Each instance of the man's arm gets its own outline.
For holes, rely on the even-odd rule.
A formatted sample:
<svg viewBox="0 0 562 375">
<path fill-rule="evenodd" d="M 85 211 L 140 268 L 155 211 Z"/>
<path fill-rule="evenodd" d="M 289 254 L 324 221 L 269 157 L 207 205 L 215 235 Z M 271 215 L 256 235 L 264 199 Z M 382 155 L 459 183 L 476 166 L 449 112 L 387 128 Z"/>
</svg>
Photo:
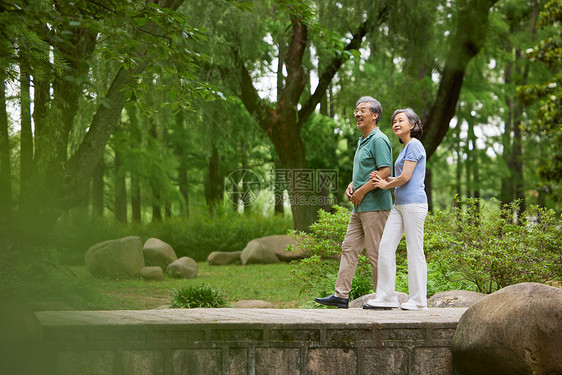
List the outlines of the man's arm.
<svg viewBox="0 0 562 375">
<path fill-rule="evenodd" d="M 366 183 L 359 188 L 355 191 L 353 193 L 349 198 L 351 202 L 355 205 L 359 205 L 366 194 L 370 191 L 376 188 L 372 183 Z M 391 172 L 391 167 L 382 167 L 376 171 L 377 175 L 384 179 L 390 176 Z M 349 190 L 349 185 L 348 188 Z M 346 193 L 347 195 L 347 190 Z"/>
</svg>

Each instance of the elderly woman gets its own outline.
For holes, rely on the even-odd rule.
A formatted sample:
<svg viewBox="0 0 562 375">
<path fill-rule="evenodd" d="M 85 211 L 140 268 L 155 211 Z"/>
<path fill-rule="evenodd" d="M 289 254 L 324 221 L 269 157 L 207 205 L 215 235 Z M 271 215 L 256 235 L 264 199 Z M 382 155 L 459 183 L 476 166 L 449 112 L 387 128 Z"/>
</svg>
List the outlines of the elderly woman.
<svg viewBox="0 0 562 375">
<path fill-rule="evenodd" d="M 384 189 L 395 188 L 395 201 L 385 227 L 379 248 L 378 269 L 378 276 L 375 299 L 367 301 L 364 309 L 374 309 L 399 307 L 405 310 L 427 310 L 427 266 L 423 249 L 424 225 L 428 210 L 427 198 L 424 183 L 426 167 L 426 152 L 420 140 L 423 131 L 421 122 L 415 112 L 410 108 L 396 110 L 392 117 L 392 128 L 394 133 L 404 145 L 395 163 L 395 177 L 388 177 L 384 179 L 375 172 L 371 174 L 370 180 L 374 187 Z M 406 237 L 408 272 L 409 300 L 400 306 L 395 290 L 396 270 L 396 250 L 403 233 Z"/>
</svg>

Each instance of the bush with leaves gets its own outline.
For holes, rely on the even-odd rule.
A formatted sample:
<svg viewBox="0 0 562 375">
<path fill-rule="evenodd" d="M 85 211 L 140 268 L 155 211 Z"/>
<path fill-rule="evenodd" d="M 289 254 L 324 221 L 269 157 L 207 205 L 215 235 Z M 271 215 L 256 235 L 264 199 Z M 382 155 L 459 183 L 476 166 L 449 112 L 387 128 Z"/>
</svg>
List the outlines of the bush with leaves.
<svg viewBox="0 0 562 375">
<path fill-rule="evenodd" d="M 533 206 L 517 218 L 512 214 L 519 209 L 517 202 L 501 207 L 496 200 L 481 206 L 481 201 L 469 198 L 463 208 L 457 206 L 444 211 L 436 211 L 426 227 L 426 250 L 432 259 L 438 263 L 443 273 L 448 272 L 448 278 L 454 270 L 454 278 L 472 282 L 480 292 L 490 293 L 509 285 L 524 282 L 536 282 L 543 283 L 551 280 L 562 279 L 562 234 L 560 216 L 551 210 Z"/>
<path fill-rule="evenodd" d="M 424 248 L 428 262 L 428 296 L 440 291 L 463 289 L 490 293 L 503 287 L 522 282 L 546 282 L 552 280 L 562 281 L 562 235 L 560 215 L 551 210 L 533 206 L 520 216 L 518 224 L 514 222 L 513 212 L 518 212 L 517 202 L 502 208 L 497 201 L 484 202 L 470 198 L 465 203 L 443 211 L 437 210 L 427 217 L 425 225 Z M 320 211 L 318 221 L 310 227 L 310 233 L 292 232 L 293 237 L 301 243 L 301 248 L 311 257 L 292 263 L 293 282 L 299 284 L 301 292 L 313 290 L 322 295 L 331 293 L 338 273 L 341 244 L 345 236 L 349 214 L 343 207 L 336 206 L 334 214 Z M 360 256 L 350 295 L 352 299 L 372 292 L 372 285 L 370 264 L 365 256 Z M 408 293 L 406 251 L 404 237 L 397 248 L 397 291 Z"/>
<path fill-rule="evenodd" d="M 226 300 L 223 293 L 205 285 L 197 285 L 195 286 L 189 286 L 178 289 L 173 289 L 171 298 L 172 308 L 217 308 L 226 306 Z"/>
<path fill-rule="evenodd" d="M 298 283 L 301 292 L 313 290 L 322 295 L 332 293 L 339 267 L 339 259 L 342 250 L 341 245 L 345 236 L 349 219 L 349 211 L 342 206 L 333 206 L 333 214 L 320 209 L 318 221 L 311 225 L 309 233 L 294 231 L 290 232 L 291 236 L 297 240 L 301 249 L 307 254 L 308 258 L 293 262 L 291 269 L 294 283 Z M 370 262 L 367 257 L 360 255 L 356 275 L 353 280 L 349 298 L 353 299 L 373 292 Z"/>
</svg>

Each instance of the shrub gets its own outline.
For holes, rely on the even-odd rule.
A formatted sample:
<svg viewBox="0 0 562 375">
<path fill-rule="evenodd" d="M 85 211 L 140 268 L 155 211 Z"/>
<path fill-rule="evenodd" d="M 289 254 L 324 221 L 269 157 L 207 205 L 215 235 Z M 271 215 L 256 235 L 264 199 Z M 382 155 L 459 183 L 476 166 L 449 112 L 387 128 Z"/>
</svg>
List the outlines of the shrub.
<svg viewBox="0 0 562 375">
<path fill-rule="evenodd" d="M 226 300 L 223 293 L 205 285 L 198 285 L 196 286 L 189 286 L 179 289 L 173 289 L 171 298 L 172 308 L 217 308 L 226 306 Z"/>
<path fill-rule="evenodd" d="M 156 237 L 170 244 L 174 249 L 178 257 L 188 256 L 197 261 L 205 261 L 210 253 L 214 251 L 242 251 L 250 240 L 268 235 L 285 234 L 291 228 L 292 222 L 290 218 L 285 216 L 266 216 L 255 214 L 222 213 L 213 216 L 204 214 L 189 219 L 173 218 L 160 223 L 156 223 L 144 226 L 144 239 L 151 237 Z"/>
<path fill-rule="evenodd" d="M 437 210 L 427 217 L 425 225 L 424 248 L 428 262 L 428 296 L 440 291 L 461 289 L 490 293 L 506 286 L 522 282 L 543 282 L 562 279 L 562 242 L 560 217 L 552 210 L 532 206 L 520 217 L 518 225 L 514 222 L 512 213 L 518 211 L 517 201 L 505 207 L 500 207 L 496 200 L 483 205 L 480 200 L 468 199 L 463 206 L 456 206 L 443 211 Z M 300 241 L 303 249 L 311 258 L 293 262 L 291 268 L 294 283 L 298 283 L 301 293 L 312 289 L 321 294 L 331 294 L 338 270 L 341 247 L 346 231 L 349 214 L 344 208 L 335 206 L 335 213 L 320 212 L 318 221 L 310 227 L 310 233 L 292 232 L 293 237 Z M 372 285 L 370 265 L 366 257 L 360 256 L 357 270 L 354 278 L 350 297 L 355 298 L 372 292 Z M 408 292 L 406 252 L 404 237 L 397 248 L 397 268 L 396 291 Z"/>
<path fill-rule="evenodd" d="M 301 249 L 310 257 L 292 263 L 291 270 L 293 277 L 293 283 L 298 283 L 301 293 L 312 289 L 322 295 L 332 293 L 339 267 L 339 258 L 341 254 L 341 244 L 345 236 L 349 219 L 349 212 L 341 206 L 333 206 L 334 212 L 329 213 L 320 209 L 318 221 L 311 225 L 309 233 L 293 231 L 289 232 L 300 244 Z M 350 294 L 351 299 L 367 294 L 372 293 L 372 281 L 370 264 L 367 257 L 360 255 L 358 265 Z"/>
<path fill-rule="evenodd" d="M 464 209 L 457 206 L 434 214 L 428 225 L 426 247 L 433 260 L 437 262 L 449 280 L 465 280 L 475 285 L 480 292 L 490 293 L 509 285 L 524 282 L 543 282 L 562 277 L 562 242 L 560 218 L 554 211 L 534 206 L 529 208 L 524 214 L 519 216 L 519 222 L 515 223 L 513 212 L 518 212 L 518 202 L 500 208 L 496 201 L 481 208 L 478 200 L 468 199 Z M 451 278 L 451 271 L 456 271 L 455 275 Z"/>
</svg>

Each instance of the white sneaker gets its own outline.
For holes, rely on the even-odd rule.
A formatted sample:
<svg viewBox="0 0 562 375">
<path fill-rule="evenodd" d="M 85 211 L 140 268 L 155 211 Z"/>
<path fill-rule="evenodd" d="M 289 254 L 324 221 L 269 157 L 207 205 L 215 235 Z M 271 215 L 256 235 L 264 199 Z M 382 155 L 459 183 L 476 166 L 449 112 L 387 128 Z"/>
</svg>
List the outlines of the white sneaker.
<svg viewBox="0 0 562 375">
<path fill-rule="evenodd" d="M 374 298 L 376 299 L 369 300 L 365 303 L 368 305 L 374 307 L 395 308 L 400 307 L 399 303 L 397 301 L 380 299 Z"/>
<path fill-rule="evenodd" d="M 429 308 L 426 306 L 422 306 L 416 305 L 414 302 L 408 301 L 400 305 L 400 308 L 403 310 L 426 310 Z"/>
</svg>

